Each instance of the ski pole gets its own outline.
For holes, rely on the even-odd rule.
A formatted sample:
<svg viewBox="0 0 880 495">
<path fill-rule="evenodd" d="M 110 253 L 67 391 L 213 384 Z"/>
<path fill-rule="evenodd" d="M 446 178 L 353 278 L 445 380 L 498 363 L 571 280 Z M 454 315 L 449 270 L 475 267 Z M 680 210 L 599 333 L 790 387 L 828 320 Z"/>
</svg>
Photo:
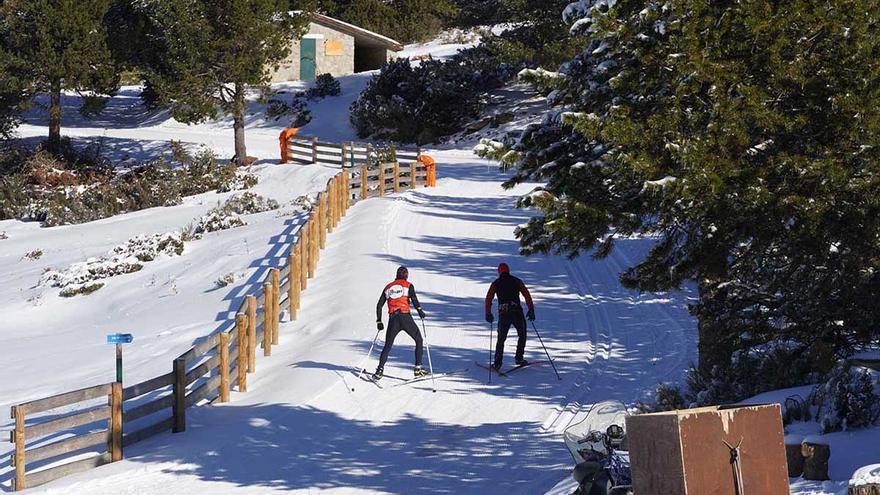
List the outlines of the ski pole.
<svg viewBox="0 0 880 495">
<path fill-rule="evenodd" d="M 425 338 L 425 344 L 427 352 L 429 364 L 429 370 L 431 374 L 432 386 L 432 392 L 436 392 L 436 386 L 435 381 L 431 359 L 430 350 L 427 333 L 423 317 L 421 320 L 423 331 Z"/>
<path fill-rule="evenodd" d="M 542 339 L 533 321 L 531 321 L 531 325 L 539 339 L 540 342 L 547 356 L 550 363 L 553 368 L 558 380 L 561 380 L 561 376 L 560 376 L 546 347 L 544 344 Z"/>
<path fill-rule="evenodd" d="M 492 354 L 492 345 L 493 323 L 489 321 L 490 329 L 489 350 L 488 371 L 488 383 L 491 384 L 492 372 L 491 368 L 493 359 Z"/>
<path fill-rule="evenodd" d="M 359 367 L 359 371 L 358 378 L 361 379 L 364 371 L 364 366 L 368 360 L 375 345 L 382 330 L 378 330 L 375 336 L 369 349 L 368 353 L 364 359 Z"/>
</svg>

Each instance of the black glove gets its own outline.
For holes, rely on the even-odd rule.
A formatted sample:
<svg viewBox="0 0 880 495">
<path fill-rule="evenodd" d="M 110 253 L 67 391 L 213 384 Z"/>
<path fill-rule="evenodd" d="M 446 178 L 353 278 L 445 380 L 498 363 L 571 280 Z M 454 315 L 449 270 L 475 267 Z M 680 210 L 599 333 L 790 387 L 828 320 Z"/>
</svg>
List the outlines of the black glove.
<svg viewBox="0 0 880 495">
<path fill-rule="evenodd" d="M 382 330 L 384 329 L 384 325 L 382 321 L 381 320 L 377 320 L 376 324 L 377 326 L 377 330 L 381 331 Z"/>
<path fill-rule="evenodd" d="M 526 316 L 528 320 L 533 321 L 535 320 L 535 316 L 534 309 L 529 309 Z"/>
<path fill-rule="evenodd" d="M 425 311 L 420 307 L 416 309 L 418 313 L 420 318 L 423 319 L 425 318 Z"/>
<path fill-rule="evenodd" d="M 485 316 L 486 321 L 490 323 L 491 323 L 494 321 L 494 317 L 492 313 L 487 313 Z"/>
</svg>

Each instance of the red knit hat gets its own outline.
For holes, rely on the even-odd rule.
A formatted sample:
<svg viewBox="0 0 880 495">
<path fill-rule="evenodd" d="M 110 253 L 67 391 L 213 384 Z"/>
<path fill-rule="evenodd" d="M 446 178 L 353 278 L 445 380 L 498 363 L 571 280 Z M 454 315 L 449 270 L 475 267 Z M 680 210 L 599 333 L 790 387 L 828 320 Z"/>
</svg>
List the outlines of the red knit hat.
<svg viewBox="0 0 880 495">
<path fill-rule="evenodd" d="M 509 273 L 510 271 L 509 266 L 505 263 L 503 262 L 499 264 L 497 269 L 499 274 L 505 273 Z"/>
</svg>

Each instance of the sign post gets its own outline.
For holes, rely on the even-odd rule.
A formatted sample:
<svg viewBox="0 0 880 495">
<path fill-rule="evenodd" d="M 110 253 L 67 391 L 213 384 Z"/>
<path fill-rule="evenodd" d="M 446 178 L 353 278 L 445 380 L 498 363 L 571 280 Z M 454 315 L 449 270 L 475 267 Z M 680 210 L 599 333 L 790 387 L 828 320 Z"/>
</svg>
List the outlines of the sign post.
<svg viewBox="0 0 880 495">
<path fill-rule="evenodd" d="M 123 380 L 122 348 L 122 344 L 127 344 L 133 342 L 133 334 L 124 334 L 119 333 L 115 334 L 107 334 L 107 344 L 115 344 L 116 350 L 116 382 L 121 384 Z"/>
</svg>

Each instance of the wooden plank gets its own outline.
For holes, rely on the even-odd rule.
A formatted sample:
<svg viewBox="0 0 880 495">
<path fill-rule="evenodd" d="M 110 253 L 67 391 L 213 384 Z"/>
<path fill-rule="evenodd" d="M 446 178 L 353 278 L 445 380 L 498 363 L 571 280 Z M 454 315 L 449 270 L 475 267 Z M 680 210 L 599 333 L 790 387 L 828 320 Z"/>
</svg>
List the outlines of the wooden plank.
<svg viewBox="0 0 880 495">
<path fill-rule="evenodd" d="M 194 382 L 199 378 L 210 372 L 219 365 L 220 358 L 219 355 L 214 355 L 185 374 L 185 384 L 188 385 Z"/>
<path fill-rule="evenodd" d="M 122 383 L 112 383 L 111 397 L 110 444 L 111 461 L 116 462 L 122 460 L 123 456 L 122 436 L 123 432 L 123 414 Z"/>
<path fill-rule="evenodd" d="M 289 278 L 290 271 L 291 269 L 289 263 L 281 268 L 279 272 L 279 276 L 281 279 L 285 279 Z"/>
<path fill-rule="evenodd" d="M 368 176 L 367 172 L 368 172 L 367 166 L 361 166 L 361 199 L 368 199 Z"/>
<path fill-rule="evenodd" d="M 381 166 L 379 168 L 378 190 L 378 194 L 380 197 L 384 196 L 385 182 L 385 168 Z"/>
<path fill-rule="evenodd" d="M 239 312 L 236 316 L 236 330 L 239 343 L 238 349 L 237 364 L 238 373 L 237 378 L 238 392 L 247 392 L 247 367 L 248 349 L 247 326 L 247 316 Z"/>
<path fill-rule="evenodd" d="M 26 478 L 26 447 L 25 424 L 25 411 L 19 406 L 13 406 L 11 411 L 12 417 L 15 421 L 15 429 L 12 434 L 12 438 L 15 444 L 15 449 L 12 460 L 15 466 L 15 477 L 13 481 L 13 489 L 17 491 L 24 489 L 28 486 Z"/>
<path fill-rule="evenodd" d="M 414 189 L 415 188 L 417 184 L 417 180 L 414 178 L 416 177 L 415 166 L 414 164 L 410 164 L 409 171 L 409 183 L 410 189 Z"/>
<path fill-rule="evenodd" d="M 167 374 L 147 380 L 123 389 L 123 400 L 128 400 L 149 393 L 167 386 L 173 384 L 174 373 L 167 373 Z"/>
<path fill-rule="evenodd" d="M 229 355 L 229 336 L 225 333 L 221 333 L 218 346 L 220 375 L 220 389 L 219 393 L 220 397 L 220 402 L 229 402 Z"/>
<path fill-rule="evenodd" d="M 74 436 L 39 447 L 31 449 L 27 451 L 27 461 L 31 463 L 42 460 L 48 459 L 98 445 L 106 446 L 109 433 L 109 430 L 104 429 L 99 431 L 93 432 L 87 434 Z"/>
<path fill-rule="evenodd" d="M 185 404 L 186 388 L 186 359 L 178 358 L 173 363 L 173 373 L 175 377 L 173 393 L 174 399 L 172 415 L 174 419 L 172 430 L 175 434 L 185 431 L 186 422 L 185 417 L 186 402 Z"/>
<path fill-rule="evenodd" d="M 55 467 L 34 472 L 27 475 L 28 487 L 35 487 L 66 476 L 98 467 L 105 464 L 112 462 L 111 453 L 107 453 L 72 462 Z"/>
<path fill-rule="evenodd" d="M 124 423 L 129 423 L 150 415 L 167 408 L 173 407 L 174 401 L 174 394 L 169 394 L 140 405 L 124 412 Z"/>
<path fill-rule="evenodd" d="M 248 363 L 247 368 L 249 374 L 255 372 L 256 331 L 256 316 L 257 306 L 256 299 L 252 294 L 246 297 L 247 303 L 247 310 L 246 315 L 248 328 L 247 329 L 247 359 Z"/>
<path fill-rule="evenodd" d="M 393 168 L 393 189 L 395 193 L 400 193 L 400 168 L 398 162 L 395 162 Z"/>
<path fill-rule="evenodd" d="M 299 281 L 299 277 L 297 270 L 299 266 L 295 248 L 293 248 L 288 258 L 288 266 L 290 267 L 288 275 L 287 287 L 288 293 L 288 309 L 290 316 L 290 320 L 293 321 L 297 319 L 297 288 Z"/>
<path fill-rule="evenodd" d="M 99 398 L 110 394 L 111 384 L 107 383 L 60 394 L 53 396 L 24 403 L 16 406 L 23 414 L 33 414 L 68 405 Z"/>
<path fill-rule="evenodd" d="M 159 422 L 130 433 L 124 435 L 122 440 L 123 448 L 134 444 L 138 442 L 172 429 L 174 422 L 174 417 L 168 417 Z"/>
<path fill-rule="evenodd" d="M 262 346 L 263 348 L 265 357 L 271 356 L 272 334 L 271 316 L 272 312 L 271 304 L 272 298 L 272 285 L 267 283 L 263 285 L 264 302 L 262 314 L 264 318 Z"/>
<path fill-rule="evenodd" d="M 185 403 L 187 408 L 192 406 L 200 401 L 204 399 L 213 398 L 212 394 L 215 394 L 220 384 L 220 376 L 218 375 L 209 379 L 203 384 L 189 393 L 186 397 Z"/>
<path fill-rule="evenodd" d="M 188 351 L 182 355 L 187 361 L 194 361 L 207 353 L 216 347 L 219 338 L 217 333 L 209 335 L 195 345 Z"/>
<path fill-rule="evenodd" d="M 280 283 L 280 270 L 274 267 L 271 271 L 272 295 L 272 330 L 272 345 L 279 345 L 280 310 L 280 298 L 282 293 Z"/>
<path fill-rule="evenodd" d="M 39 423 L 25 427 L 25 439 L 30 440 L 44 436 L 49 434 L 108 419 L 110 418 L 111 410 L 111 406 L 100 406 L 79 413 L 49 421 L 43 423 Z"/>
</svg>

